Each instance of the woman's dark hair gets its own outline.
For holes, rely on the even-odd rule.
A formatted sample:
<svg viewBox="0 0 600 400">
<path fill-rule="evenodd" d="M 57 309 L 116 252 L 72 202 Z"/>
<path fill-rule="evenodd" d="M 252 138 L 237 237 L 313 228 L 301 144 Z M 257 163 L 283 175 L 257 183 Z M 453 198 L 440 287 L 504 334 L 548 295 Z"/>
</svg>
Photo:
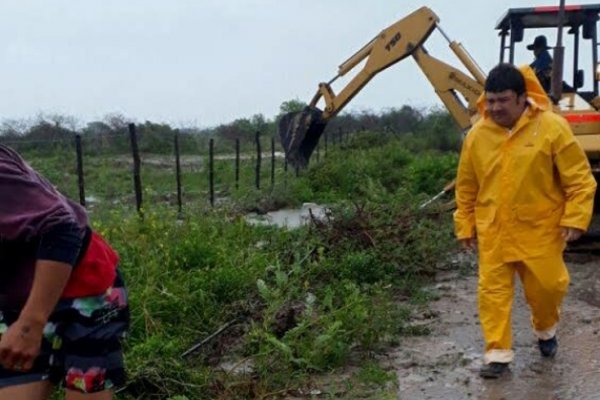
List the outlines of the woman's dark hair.
<svg viewBox="0 0 600 400">
<path fill-rule="evenodd" d="M 492 69 L 489 73 L 485 83 L 484 90 L 488 92 L 496 93 L 511 90 L 515 92 L 519 96 L 526 92 L 526 87 L 524 78 L 522 74 L 514 65 L 506 63 L 501 63 Z"/>
</svg>

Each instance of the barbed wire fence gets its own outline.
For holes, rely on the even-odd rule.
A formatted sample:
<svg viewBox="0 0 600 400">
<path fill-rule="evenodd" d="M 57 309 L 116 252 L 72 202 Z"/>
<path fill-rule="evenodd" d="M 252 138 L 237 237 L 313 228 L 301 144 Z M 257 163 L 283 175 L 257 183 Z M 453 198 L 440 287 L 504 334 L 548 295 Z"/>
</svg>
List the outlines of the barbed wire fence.
<svg viewBox="0 0 600 400">
<path fill-rule="evenodd" d="M 253 138 L 248 137 L 229 139 L 180 133 L 177 129 L 172 135 L 147 135 L 134 124 L 129 124 L 122 133 L 82 134 L 75 132 L 51 138 L 28 138 L 0 136 L 0 143 L 13 148 L 18 152 L 63 193 L 88 208 L 102 207 L 135 206 L 135 210 L 141 215 L 147 206 L 160 202 L 174 205 L 180 215 L 185 204 L 207 202 L 213 207 L 226 200 L 232 192 L 242 190 L 273 191 L 278 183 L 287 188 L 289 171 L 288 162 L 277 138 L 256 132 Z M 333 149 L 350 141 L 351 133 L 339 130 L 332 133 L 326 130 L 313 154 L 313 162 L 321 163 Z"/>
</svg>

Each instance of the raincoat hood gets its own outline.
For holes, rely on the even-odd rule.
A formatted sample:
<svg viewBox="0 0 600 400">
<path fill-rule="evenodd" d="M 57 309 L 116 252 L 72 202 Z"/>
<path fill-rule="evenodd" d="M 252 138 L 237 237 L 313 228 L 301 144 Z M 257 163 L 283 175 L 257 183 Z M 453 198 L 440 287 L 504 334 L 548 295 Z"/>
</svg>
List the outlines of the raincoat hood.
<svg viewBox="0 0 600 400">
<path fill-rule="evenodd" d="M 551 107 L 551 102 L 536 76 L 534 70 L 528 65 L 524 65 L 518 68 L 525 80 L 526 90 L 528 102 L 533 109 L 540 110 L 549 110 Z M 477 101 L 477 105 L 479 113 L 484 118 L 488 118 L 488 115 L 486 107 L 485 94 L 485 90 Z"/>
</svg>

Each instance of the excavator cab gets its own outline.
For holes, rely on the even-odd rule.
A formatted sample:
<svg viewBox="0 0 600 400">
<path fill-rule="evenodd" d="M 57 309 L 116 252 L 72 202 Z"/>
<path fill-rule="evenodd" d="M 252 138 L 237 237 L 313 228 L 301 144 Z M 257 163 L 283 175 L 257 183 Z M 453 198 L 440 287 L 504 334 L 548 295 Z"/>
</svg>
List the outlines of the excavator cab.
<svg viewBox="0 0 600 400">
<path fill-rule="evenodd" d="M 552 70 L 552 79 L 558 82 L 549 93 L 554 103 L 554 111 L 566 118 L 589 158 L 595 172 L 600 172 L 600 105 L 599 89 L 600 69 L 598 57 L 598 42 L 597 27 L 600 16 L 600 4 L 588 4 L 584 5 L 565 5 L 563 19 L 559 22 L 560 6 L 551 6 L 508 9 L 498 22 L 495 28 L 499 31 L 500 41 L 500 61 L 519 64 L 532 62 L 533 54 L 529 52 L 527 61 L 517 60 L 518 45 L 524 41 L 525 33 L 533 32 L 530 37 L 542 34 L 547 36 L 552 55 L 552 38 L 557 39 L 557 31 L 562 43 L 562 34 L 559 28 L 564 28 L 567 35 L 564 48 L 566 53 L 558 46 L 554 48 L 554 60 L 560 63 L 558 71 Z M 563 74 L 563 66 L 561 60 L 569 70 L 567 74 Z"/>
<path fill-rule="evenodd" d="M 571 77 L 566 77 L 563 86 L 567 92 L 575 92 L 589 103 L 598 96 L 598 77 L 597 73 L 598 61 L 598 53 L 597 24 L 600 12 L 600 4 L 593 5 L 571 5 L 565 6 L 563 24 L 571 38 L 571 45 L 566 46 L 571 49 L 572 73 Z M 495 29 L 499 30 L 499 35 L 501 39 L 500 50 L 500 62 L 515 63 L 515 56 L 516 44 L 523 41 L 525 31 L 531 29 L 535 30 L 536 34 L 544 33 L 545 28 L 550 35 L 555 34 L 558 26 L 560 10 L 558 6 L 547 6 L 545 7 L 521 8 L 510 8 L 498 22 Z M 591 59 L 587 68 L 582 68 L 580 48 L 580 43 L 587 47 L 589 51 L 584 50 L 583 54 L 591 54 Z M 584 79 L 587 75 L 592 82 L 591 89 L 583 90 Z"/>
</svg>

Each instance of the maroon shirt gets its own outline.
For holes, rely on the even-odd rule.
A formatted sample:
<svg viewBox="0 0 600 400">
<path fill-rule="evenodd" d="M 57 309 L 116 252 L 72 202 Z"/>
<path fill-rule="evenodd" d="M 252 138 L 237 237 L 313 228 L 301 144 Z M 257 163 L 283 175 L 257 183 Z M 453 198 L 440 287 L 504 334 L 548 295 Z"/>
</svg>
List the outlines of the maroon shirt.
<svg viewBox="0 0 600 400">
<path fill-rule="evenodd" d="M 53 231 L 66 228 L 74 231 L 80 242 L 75 248 L 79 253 L 81 242 L 88 225 L 88 217 L 83 207 L 71 201 L 61 194 L 46 180 L 35 171 L 15 152 L 10 148 L 0 145 L 0 306 L 22 304 L 26 299 L 31 287 L 35 262 L 38 258 L 55 259 L 53 255 L 61 244 L 52 241 Z M 63 261 L 58 256 L 57 261 Z"/>
</svg>

